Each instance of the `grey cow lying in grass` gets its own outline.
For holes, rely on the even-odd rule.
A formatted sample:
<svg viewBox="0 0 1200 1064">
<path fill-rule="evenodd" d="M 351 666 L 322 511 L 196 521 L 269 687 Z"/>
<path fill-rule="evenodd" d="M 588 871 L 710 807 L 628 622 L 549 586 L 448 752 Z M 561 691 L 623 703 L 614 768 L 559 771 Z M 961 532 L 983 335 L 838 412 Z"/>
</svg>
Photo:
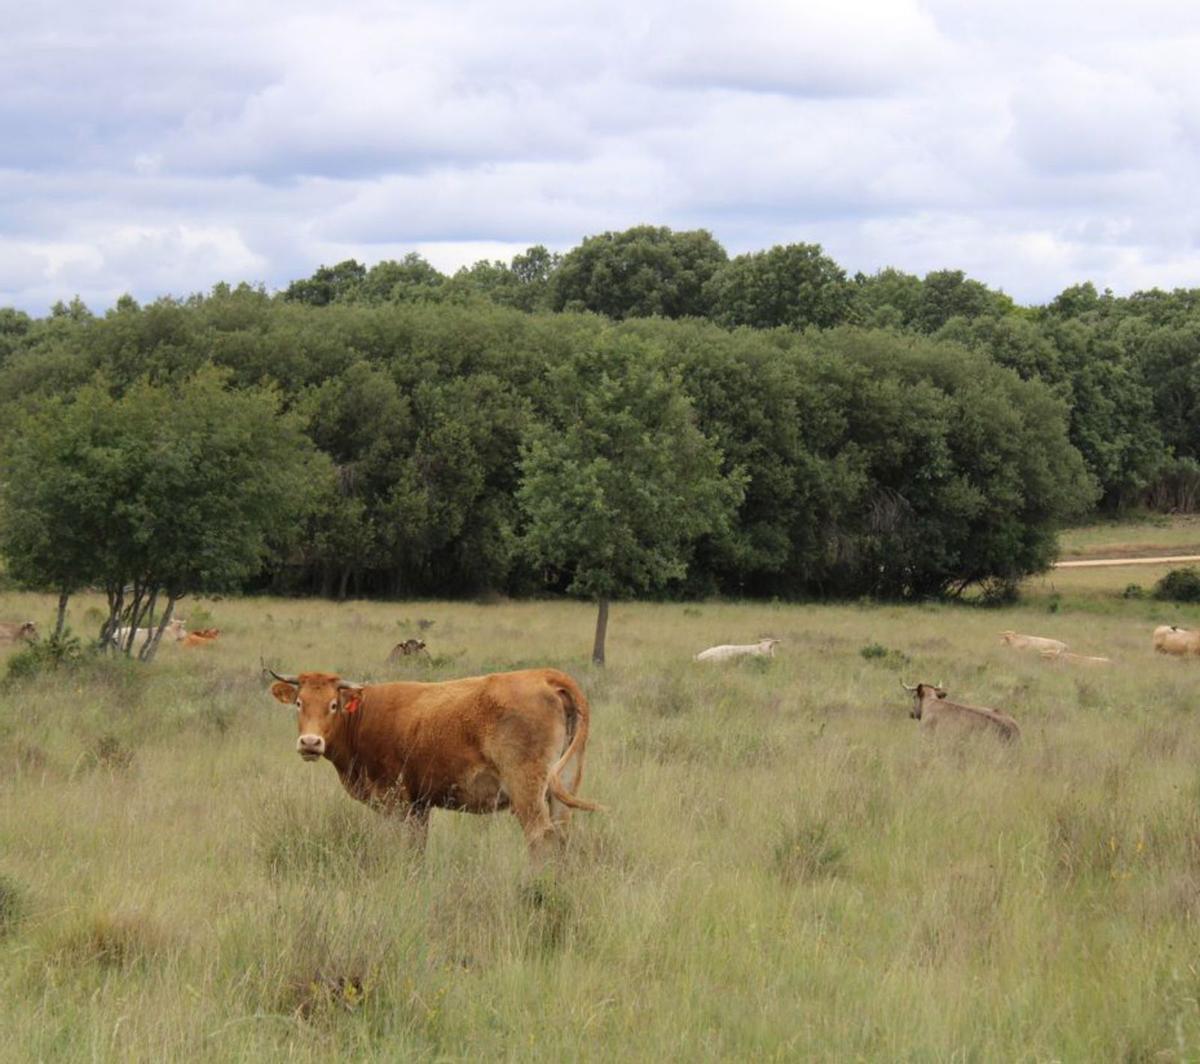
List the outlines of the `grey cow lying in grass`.
<svg viewBox="0 0 1200 1064">
<path fill-rule="evenodd" d="M 993 730 L 1006 740 L 1014 740 L 1020 737 L 1020 730 L 1015 720 L 1009 715 L 992 709 L 953 702 L 947 699 L 947 692 L 938 684 L 919 683 L 913 687 L 902 682 L 902 686 L 913 695 L 914 703 L 910 716 L 921 722 L 923 728 L 931 730 L 944 722 L 966 727 Z"/>
</svg>

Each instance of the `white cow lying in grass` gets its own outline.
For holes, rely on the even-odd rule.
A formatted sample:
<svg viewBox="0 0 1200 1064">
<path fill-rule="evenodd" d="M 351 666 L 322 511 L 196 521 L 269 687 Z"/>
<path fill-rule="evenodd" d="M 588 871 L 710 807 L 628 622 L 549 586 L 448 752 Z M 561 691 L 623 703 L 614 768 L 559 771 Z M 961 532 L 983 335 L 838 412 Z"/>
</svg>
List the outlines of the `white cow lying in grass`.
<svg viewBox="0 0 1200 1064">
<path fill-rule="evenodd" d="M 709 648 L 695 655 L 694 661 L 722 661 L 745 656 L 774 657 L 775 648 L 781 641 L 774 638 L 765 638 L 756 643 L 743 645 L 720 645 Z"/>
<path fill-rule="evenodd" d="M 187 635 L 185 619 L 176 618 L 167 623 L 164 633 L 164 639 L 173 639 L 181 642 Z M 136 632 L 133 648 L 139 651 L 150 639 L 158 627 L 157 626 L 149 628 L 139 627 Z M 126 626 L 118 629 L 116 635 L 116 642 L 119 647 L 124 647 L 130 632 L 130 627 Z"/>
<path fill-rule="evenodd" d="M 1000 633 L 1002 643 L 1016 649 L 1031 649 L 1040 651 L 1049 650 L 1060 652 L 1068 650 L 1068 645 L 1061 640 L 1045 637 L 1021 634 L 1011 630 Z"/>
<path fill-rule="evenodd" d="M 1042 658 L 1049 661 L 1062 662 L 1085 665 L 1107 665 L 1112 663 L 1112 659 L 1104 656 L 1094 656 L 1080 654 L 1065 650 L 1043 649 L 1040 653 Z"/>
</svg>

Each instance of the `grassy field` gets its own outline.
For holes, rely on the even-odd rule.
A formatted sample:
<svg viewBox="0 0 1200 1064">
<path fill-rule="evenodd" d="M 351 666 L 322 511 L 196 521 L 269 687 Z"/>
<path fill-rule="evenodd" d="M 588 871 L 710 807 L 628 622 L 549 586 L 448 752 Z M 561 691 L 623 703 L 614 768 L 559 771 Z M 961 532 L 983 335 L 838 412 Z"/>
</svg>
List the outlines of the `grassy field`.
<svg viewBox="0 0 1200 1064">
<path fill-rule="evenodd" d="M 588 666 L 593 611 L 576 604 L 344 604 L 254 599 L 202 603 L 224 637 L 204 652 L 166 648 L 152 667 L 90 665 L 2 685 L 0 707 L 0 1055 L 5 1060 L 992 1060 L 1187 1060 L 1200 1058 L 1200 664 L 1155 658 L 1149 633 L 1158 619 L 1197 623 L 1200 611 L 1122 597 L 1123 586 L 1147 574 L 1108 570 L 1054 574 L 1011 610 L 948 606 L 615 605 L 606 670 Z M 583 794 L 609 805 L 608 814 L 577 814 L 570 850 L 547 871 L 529 871 L 515 819 L 435 813 L 424 860 L 407 852 L 395 825 L 349 800 L 328 763 L 304 764 L 295 753 L 295 715 L 271 700 L 259 675 L 260 653 L 281 670 L 328 668 L 354 678 L 443 677 L 547 663 L 573 672 L 592 699 L 593 727 Z M 899 679 L 942 681 L 954 695 L 1010 711 L 1024 730 L 1015 748 L 978 736 L 920 734 Z M 1005 628 L 1064 638 L 1078 651 L 1114 657 L 1109 669 L 1073 669 L 999 646 Z M 777 660 L 701 667 L 690 656 L 705 646 L 768 634 L 784 640 Z M 435 664 L 387 667 L 386 653 L 422 620 Z M 0 619 L 51 618 L 50 598 L 0 594 Z M 77 628 L 96 602 L 73 604 Z"/>
<path fill-rule="evenodd" d="M 1061 556 L 1063 560 L 1122 557 L 1144 557 L 1174 554 L 1200 554 L 1200 515 L 1148 515 L 1141 521 L 1107 521 L 1066 530 L 1060 538 Z"/>
</svg>

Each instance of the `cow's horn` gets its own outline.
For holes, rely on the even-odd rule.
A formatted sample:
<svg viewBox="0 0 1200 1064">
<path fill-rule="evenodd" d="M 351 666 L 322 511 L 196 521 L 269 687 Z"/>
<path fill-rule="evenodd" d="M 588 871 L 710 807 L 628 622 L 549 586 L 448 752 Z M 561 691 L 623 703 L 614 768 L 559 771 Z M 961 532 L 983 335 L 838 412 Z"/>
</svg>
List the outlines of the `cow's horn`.
<svg viewBox="0 0 1200 1064">
<path fill-rule="evenodd" d="M 901 685 L 906 691 L 913 692 L 917 691 L 917 686 L 910 686 L 905 684 L 903 680 L 900 680 Z"/>
<path fill-rule="evenodd" d="M 299 682 L 298 677 L 283 676 L 275 672 L 268 667 L 265 667 L 265 671 L 269 672 L 276 680 L 293 685 L 298 685 Z"/>
<path fill-rule="evenodd" d="M 342 680 L 340 680 L 337 686 L 339 690 L 362 690 L 365 684 Z"/>
</svg>

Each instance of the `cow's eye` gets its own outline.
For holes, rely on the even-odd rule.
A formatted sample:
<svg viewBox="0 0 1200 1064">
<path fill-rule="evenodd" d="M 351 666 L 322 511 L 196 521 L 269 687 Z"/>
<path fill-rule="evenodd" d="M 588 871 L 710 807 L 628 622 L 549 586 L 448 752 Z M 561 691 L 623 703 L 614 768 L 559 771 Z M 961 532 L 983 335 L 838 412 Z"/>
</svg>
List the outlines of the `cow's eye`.
<svg viewBox="0 0 1200 1064">
<path fill-rule="evenodd" d="M 330 702 L 329 707 L 329 712 L 332 713 L 336 712 L 338 705 L 337 699 L 335 699 Z"/>
</svg>

